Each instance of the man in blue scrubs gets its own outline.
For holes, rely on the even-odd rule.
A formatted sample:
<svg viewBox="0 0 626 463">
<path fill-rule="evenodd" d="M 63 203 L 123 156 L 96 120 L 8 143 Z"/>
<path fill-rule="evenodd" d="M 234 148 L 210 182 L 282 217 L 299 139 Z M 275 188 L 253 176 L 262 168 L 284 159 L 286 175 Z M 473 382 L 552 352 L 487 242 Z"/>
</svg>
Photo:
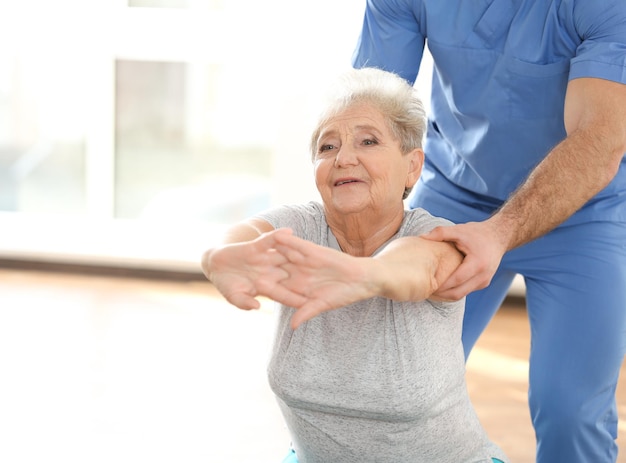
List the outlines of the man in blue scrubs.
<svg viewBox="0 0 626 463">
<path fill-rule="evenodd" d="M 623 0 L 367 0 L 362 32 L 353 59 L 354 67 L 381 67 L 415 82 L 426 42 L 434 60 L 430 116 L 425 150 L 428 162 L 410 200 L 411 207 L 424 207 L 432 213 L 452 220 L 458 225 L 436 229 L 429 238 L 454 242 L 466 256 L 463 264 L 446 283 L 439 295 L 455 299 L 468 294 L 464 333 L 466 356 L 500 305 L 515 274 L 524 275 L 531 336 L 529 404 L 537 439 L 537 461 L 541 463 L 600 463 L 617 461 L 617 417 L 615 390 L 626 347 L 626 77 L 626 5 Z"/>
</svg>

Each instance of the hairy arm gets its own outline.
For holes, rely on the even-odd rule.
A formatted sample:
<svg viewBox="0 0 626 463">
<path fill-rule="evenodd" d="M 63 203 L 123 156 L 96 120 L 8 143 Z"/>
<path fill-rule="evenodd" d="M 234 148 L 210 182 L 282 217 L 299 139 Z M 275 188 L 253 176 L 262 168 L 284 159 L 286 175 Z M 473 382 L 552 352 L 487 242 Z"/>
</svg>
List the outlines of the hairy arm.
<svg viewBox="0 0 626 463">
<path fill-rule="evenodd" d="M 567 219 L 609 183 L 617 173 L 621 159 L 626 151 L 626 85 L 605 80 L 592 78 L 582 78 L 571 81 L 568 86 L 565 103 L 565 125 L 568 136 L 551 151 L 503 206 L 491 217 L 484 221 L 437 228 L 426 237 L 432 239 L 453 242 L 465 256 L 464 262 L 437 292 L 441 297 L 453 299 L 462 297 L 472 291 L 486 287 L 493 276 L 505 252 L 524 244 L 550 231 Z"/>
<path fill-rule="evenodd" d="M 431 241 L 416 237 L 405 237 L 393 241 L 382 251 L 374 257 L 356 257 L 288 235 L 282 235 L 276 239 L 278 243 L 277 250 L 289 261 L 281 267 L 290 275 L 280 283 L 291 291 L 300 293 L 305 299 L 302 304 L 295 306 L 298 310 L 291 320 L 293 328 L 325 311 L 336 309 L 357 301 L 378 296 L 400 301 L 422 300 L 430 297 L 462 261 L 462 256 L 452 244 Z"/>
<path fill-rule="evenodd" d="M 565 102 L 565 125 L 568 135 L 537 167 L 527 180 L 511 198 L 490 220 L 497 227 L 503 227 L 506 231 L 506 246 L 508 250 L 526 243 L 548 232 L 568 218 L 608 184 L 617 173 L 621 159 L 626 151 L 626 85 L 599 79 L 576 79 L 569 84 Z"/>
</svg>

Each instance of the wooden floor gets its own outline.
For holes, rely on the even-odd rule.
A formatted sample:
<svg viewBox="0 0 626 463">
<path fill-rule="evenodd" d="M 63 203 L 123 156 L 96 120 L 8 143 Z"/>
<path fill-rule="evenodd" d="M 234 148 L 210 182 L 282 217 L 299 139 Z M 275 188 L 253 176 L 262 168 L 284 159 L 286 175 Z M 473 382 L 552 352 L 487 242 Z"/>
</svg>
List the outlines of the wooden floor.
<svg viewBox="0 0 626 463">
<path fill-rule="evenodd" d="M 188 463 L 280 463 L 290 441 L 264 377 L 273 320 L 271 304 L 266 302 L 258 312 L 241 312 L 226 304 L 207 282 L 176 282 L 0 269 L 0 461 L 8 463 L 60 461 L 67 463 L 183 462 Z M 523 305 L 510 301 L 505 304 L 479 342 L 468 363 L 468 383 L 472 399 L 489 434 L 506 451 L 514 463 L 533 463 L 534 439 L 526 404 L 529 338 L 527 320 Z M 626 449 L 626 382 L 623 377 L 618 390 L 620 421 L 620 447 Z M 626 450 L 619 460 L 626 462 Z"/>
</svg>

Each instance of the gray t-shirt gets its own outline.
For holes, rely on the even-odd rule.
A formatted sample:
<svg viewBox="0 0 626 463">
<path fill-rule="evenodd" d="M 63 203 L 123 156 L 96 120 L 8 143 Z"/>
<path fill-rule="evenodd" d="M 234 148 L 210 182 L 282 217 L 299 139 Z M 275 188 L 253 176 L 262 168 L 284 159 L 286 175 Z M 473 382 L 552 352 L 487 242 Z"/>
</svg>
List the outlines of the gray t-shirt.
<svg viewBox="0 0 626 463">
<path fill-rule="evenodd" d="M 489 440 L 480 424 L 468 397 L 461 335 L 464 301 L 442 303 L 428 300 L 419 302 L 399 302 L 377 297 L 324 313 L 302 325 L 294 332 L 289 325 L 294 309 L 279 304 L 277 331 L 268 370 L 269 383 L 276 396 L 285 419 L 300 463 L 386 463 L 465 463 L 492 462 L 491 457 L 507 460 L 502 451 Z M 291 227 L 295 235 L 321 245 L 340 249 L 327 224 L 321 203 L 312 202 L 305 205 L 283 206 L 259 215 L 276 228 Z M 394 238 L 425 233 L 435 227 L 449 222 L 432 216 L 421 208 L 406 212 L 400 229 Z"/>
</svg>

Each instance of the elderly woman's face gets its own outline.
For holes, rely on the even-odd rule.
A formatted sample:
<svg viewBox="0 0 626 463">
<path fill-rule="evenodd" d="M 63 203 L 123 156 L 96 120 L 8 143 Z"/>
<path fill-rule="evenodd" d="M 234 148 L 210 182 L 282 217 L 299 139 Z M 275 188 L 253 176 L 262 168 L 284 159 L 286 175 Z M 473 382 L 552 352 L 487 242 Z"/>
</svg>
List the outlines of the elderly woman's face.
<svg viewBox="0 0 626 463">
<path fill-rule="evenodd" d="M 406 186 L 413 186 L 419 176 L 423 159 L 423 152 L 419 150 L 403 155 L 400 148 L 400 142 L 395 138 L 382 114 L 373 106 L 366 104 L 360 104 L 349 108 L 330 120 L 322 129 L 317 144 L 317 151 L 314 163 L 316 184 L 325 205 L 333 211 L 342 214 L 360 212 L 366 209 L 374 212 L 397 211 L 398 206 L 403 208 L 402 197 Z"/>
</svg>

